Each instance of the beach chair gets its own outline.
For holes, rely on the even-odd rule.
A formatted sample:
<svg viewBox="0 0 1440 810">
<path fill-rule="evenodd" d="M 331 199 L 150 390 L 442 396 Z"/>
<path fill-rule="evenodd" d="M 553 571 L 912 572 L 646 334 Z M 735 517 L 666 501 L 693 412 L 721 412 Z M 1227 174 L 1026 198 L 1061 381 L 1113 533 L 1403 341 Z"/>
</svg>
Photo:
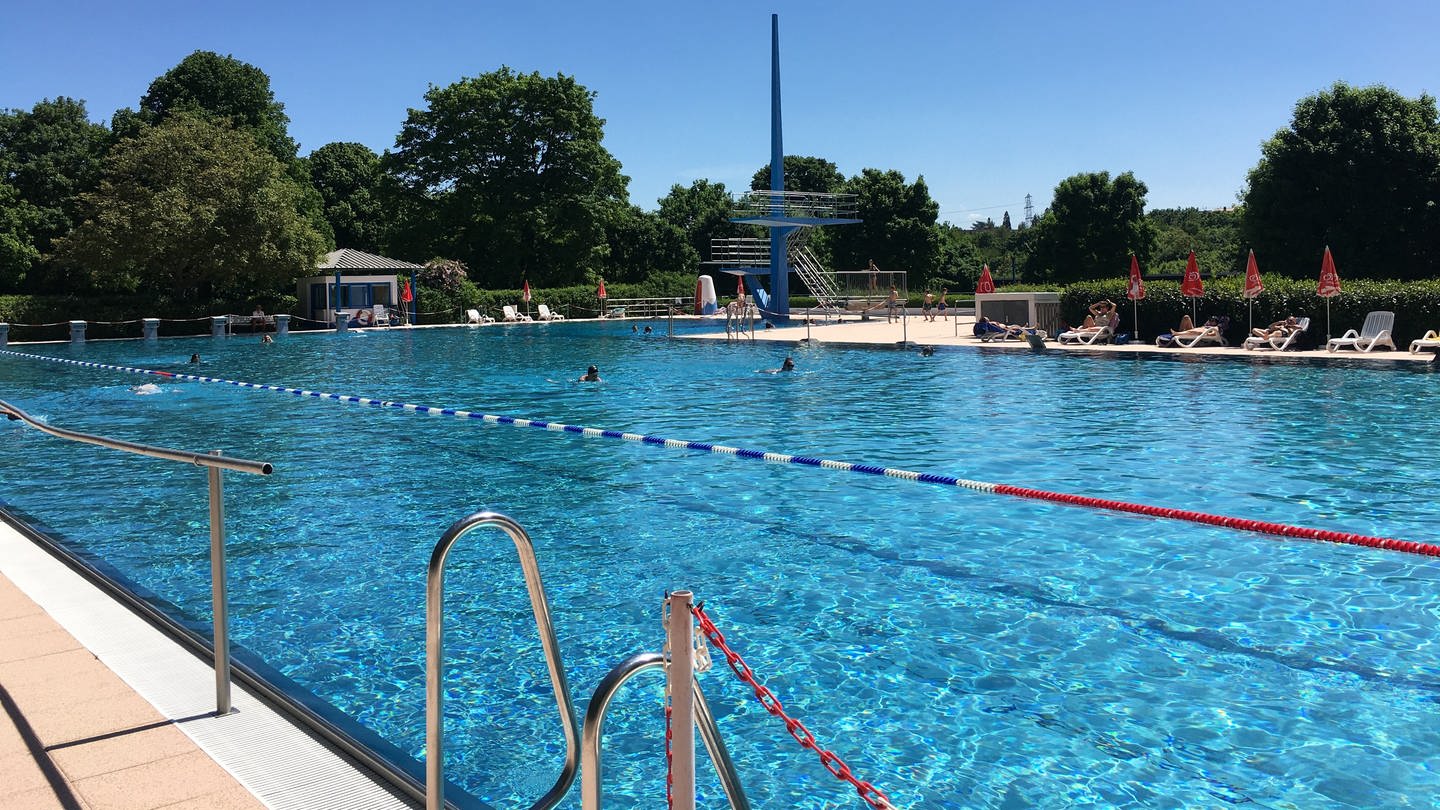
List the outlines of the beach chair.
<svg viewBox="0 0 1440 810">
<path fill-rule="evenodd" d="M 1340 337 L 1329 340 L 1326 347 L 1328 352 L 1334 352 L 1341 348 L 1350 348 L 1363 352 L 1369 352 L 1378 346 L 1383 346 L 1393 350 L 1398 349 L 1391 335 L 1394 322 L 1394 313 L 1389 311 L 1373 311 L 1368 313 L 1360 331 L 1350 330 Z"/>
<path fill-rule="evenodd" d="M 1073 330 L 1060 333 L 1056 337 L 1060 343 L 1076 343 L 1084 345 L 1107 344 L 1113 339 L 1119 325 L 1118 317 L 1114 317 L 1107 326 L 1089 332 Z"/>
<path fill-rule="evenodd" d="M 372 316 L 371 320 L 373 326 L 391 326 L 391 321 L 387 305 L 383 304 L 374 304 L 372 308 Z"/>
<path fill-rule="evenodd" d="M 515 307 L 511 305 L 503 305 L 504 321 L 509 322 L 528 322 L 534 320 L 528 315 L 518 313 Z"/>
<path fill-rule="evenodd" d="M 495 319 L 491 316 L 481 313 L 476 309 L 466 309 L 466 324 L 476 325 L 490 323 L 494 323 Z"/>
<path fill-rule="evenodd" d="M 565 316 L 552 312 L 546 304 L 538 304 L 538 316 L 540 320 L 545 321 L 564 320 Z"/>
<path fill-rule="evenodd" d="M 1416 354 L 1425 349 L 1440 349 L 1440 334 L 1433 330 L 1428 330 L 1424 336 L 1411 342 L 1409 349 L 1410 353 Z"/>
<path fill-rule="evenodd" d="M 1292 349 L 1298 349 L 1301 338 L 1307 331 L 1310 324 L 1310 317 L 1301 317 L 1296 320 L 1296 329 L 1284 336 L 1275 336 L 1268 338 L 1253 336 L 1246 339 L 1243 344 L 1243 348 L 1247 350 L 1273 350 L 1282 351 Z"/>
<path fill-rule="evenodd" d="M 1227 345 L 1224 334 L 1228 328 L 1230 319 L 1225 316 L 1215 316 L 1211 319 L 1207 319 L 1207 325 L 1202 327 L 1202 331 L 1192 337 L 1172 336 L 1167 345 L 1174 347 L 1191 348 L 1202 345 L 1214 345 L 1223 346 Z M 1161 345 L 1161 338 L 1157 338 L 1156 345 Z M 1209 320 L 1214 320 L 1215 324 L 1210 324 Z"/>
</svg>

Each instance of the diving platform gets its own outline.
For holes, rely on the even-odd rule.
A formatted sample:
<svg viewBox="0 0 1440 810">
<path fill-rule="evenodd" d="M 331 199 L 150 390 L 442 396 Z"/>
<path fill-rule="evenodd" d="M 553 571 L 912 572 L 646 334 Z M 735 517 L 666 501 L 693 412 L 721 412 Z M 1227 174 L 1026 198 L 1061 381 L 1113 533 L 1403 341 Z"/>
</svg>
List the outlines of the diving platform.
<svg viewBox="0 0 1440 810">
<path fill-rule="evenodd" d="M 736 201 L 730 221 L 741 224 L 752 224 L 764 227 L 810 227 L 859 223 L 855 194 L 847 194 L 791 191 L 751 190 L 740 196 Z"/>
</svg>

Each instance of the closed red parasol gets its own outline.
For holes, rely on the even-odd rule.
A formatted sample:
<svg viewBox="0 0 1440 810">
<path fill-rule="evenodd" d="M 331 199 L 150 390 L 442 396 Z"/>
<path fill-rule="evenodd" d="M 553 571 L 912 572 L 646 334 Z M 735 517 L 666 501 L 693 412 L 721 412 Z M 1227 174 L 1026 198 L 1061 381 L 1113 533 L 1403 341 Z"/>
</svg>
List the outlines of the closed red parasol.
<svg viewBox="0 0 1440 810">
<path fill-rule="evenodd" d="M 1189 253 L 1181 287 L 1182 296 L 1192 299 L 1192 321 L 1196 321 L 1196 305 L 1194 299 L 1204 297 L 1204 286 L 1201 278 L 1195 253 L 1192 249 Z"/>
<path fill-rule="evenodd" d="M 1337 270 L 1328 244 L 1325 248 L 1322 263 L 1322 267 L 1317 287 L 1317 295 L 1325 299 L 1327 311 L 1327 319 L 1326 336 L 1328 341 L 1330 337 L 1330 298 L 1339 295 L 1341 291 L 1341 285 Z"/>
<path fill-rule="evenodd" d="M 410 283 L 407 279 L 405 282 L 401 293 L 400 300 L 405 303 L 411 303 L 414 299 Z"/>
<path fill-rule="evenodd" d="M 1132 316 L 1135 326 L 1135 340 L 1139 340 L 1140 336 L 1138 324 L 1138 301 L 1145 297 L 1145 287 L 1138 263 L 1138 259 L 1133 253 L 1130 258 L 1130 271 L 1127 296 L 1132 302 Z"/>
<path fill-rule="evenodd" d="M 977 283 L 976 294 L 985 294 L 994 293 L 996 289 L 987 263 L 982 266 L 982 272 Z"/>
<path fill-rule="evenodd" d="M 1252 248 L 1248 255 L 1244 290 L 1243 294 L 1247 301 L 1247 309 L 1253 309 L 1253 300 L 1260 295 L 1264 288 L 1263 283 L 1259 274 L 1258 267 L 1254 253 Z M 1248 328 L 1253 330 L 1253 311 L 1249 317 Z"/>
</svg>

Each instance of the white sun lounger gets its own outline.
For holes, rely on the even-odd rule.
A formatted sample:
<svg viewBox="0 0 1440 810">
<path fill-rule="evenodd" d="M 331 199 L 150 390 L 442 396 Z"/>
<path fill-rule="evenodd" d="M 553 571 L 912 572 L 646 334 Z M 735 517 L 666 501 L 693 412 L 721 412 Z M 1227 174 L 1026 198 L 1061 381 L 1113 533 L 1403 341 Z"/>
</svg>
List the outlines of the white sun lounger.
<svg viewBox="0 0 1440 810">
<path fill-rule="evenodd" d="M 1056 337 L 1060 343 L 1076 343 L 1086 345 L 1105 344 L 1112 340 L 1118 325 L 1118 318 L 1113 320 L 1107 326 L 1091 331 L 1081 331 L 1073 330 L 1060 333 Z"/>
<path fill-rule="evenodd" d="M 1301 336 L 1307 331 L 1310 324 L 1310 318 L 1306 317 L 1296 318 L 1296 329 L 1284 336 L 1273 336 L 1269 338 L 1254 336 L 1247 338 L 1242 347 L 1247 350 L 1273 350 L 1282 351 L 1298 347 L 1298 342 Z"/>
<path fill-rule="evenodd" d="M 1373 311 L 1368 313 L 1360 331 L 1350 330 L 1340 337 L 1329 340 L 1327 344 L 1327 351 L 1334 352 L 1341 348 L 1350 348 L 1363 352 L 1369 352 L 1378 346 L 1386 347 L 1392 350 L 1398 349 L 1391 336 L 1394 323 L 1394 313 L 1389 311 Z"/>
<path fill-rule="evenodd" d="M 519 321 L 528 322 L 534 320 L 528 315 L 518 313 L 514 306 L 510 305 L 503 305 L 504 320 L 508 322 L 514 322 Z"/>
<path fill-rule="evenodd" d="M 538 318 L 543 321 L 564 320 L 565 316 L 551 311 L 548 305 L 542 303 L 538 305 Z"/>
<path fill-rule="evenodd" d="M 496 322 L 494 318 L 488 315 L 481 314 L 478 309 L 466 309 L 467 324 L 483 324 Z"/>
<path fill-rule="evenodd" d="M 1440 349 L 1440 334 L 1433 330 L 1428 330 L 1424 336 L 1411 342 L 1409 349 L 1410 353 L 1416 354 L 1425 349 L 1435 348 Z"/>
</svg>

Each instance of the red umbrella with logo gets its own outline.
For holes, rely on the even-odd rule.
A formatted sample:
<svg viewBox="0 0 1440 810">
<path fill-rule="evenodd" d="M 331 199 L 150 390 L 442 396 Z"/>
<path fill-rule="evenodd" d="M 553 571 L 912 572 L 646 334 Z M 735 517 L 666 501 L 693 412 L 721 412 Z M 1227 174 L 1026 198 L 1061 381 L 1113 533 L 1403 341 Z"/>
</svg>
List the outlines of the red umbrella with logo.
<svg viewBox="0 0 1440 810">
<path fill-rule="evenodd" d="M 976 294 L 989 294 L 995 292 L 995 287 L 988 264 L 982 265 L 982 272 L 977 282 Z"/>
<path fill-rule="evenodd" d="M 1328 341 L 1330 337 L 1330 298 L 1341 294 L 1341 284 L 1331 252 L 1327 244 L 1324 253 L 1321 272 L 1317 286 L 1317 295 L 1325 299 L 1327 311 L 1327 323 L 1326 336 Z"/>
<path fill-rule="evenodd" d="M 1127 296 L 1132 302 L 1132 316 L 1135 326 L 1135 338 L 1138 342 L 1140 336 L 1138 325 L 1138 300 L 1145 298 L 1145 288 L 1138 263 L 1138 259 L 1133 253 L 1130 258 L 1130 271 Z"/>
<path fill-rule="evenodd" d="M 1192 322 L 1197 321 L 1196 304 L 1194 300 L 1204 296 L 1204 286 L 1201 278 L 1195 253 L 1192 249 L 1188 255 L 1186 267 L 1181 287 L 1181 295 L 1192 300 Z"/>
<path fill-rule="evenodd" d="M 1248 256 L 1244 289 L 1243 294 L 1247 300 L 1248 318 L 1249 322 L 1248 328 L 1253 331 L 1253 301 L 1264 289 L 1253 250 L 1251 249 Z"/>
</svg>

